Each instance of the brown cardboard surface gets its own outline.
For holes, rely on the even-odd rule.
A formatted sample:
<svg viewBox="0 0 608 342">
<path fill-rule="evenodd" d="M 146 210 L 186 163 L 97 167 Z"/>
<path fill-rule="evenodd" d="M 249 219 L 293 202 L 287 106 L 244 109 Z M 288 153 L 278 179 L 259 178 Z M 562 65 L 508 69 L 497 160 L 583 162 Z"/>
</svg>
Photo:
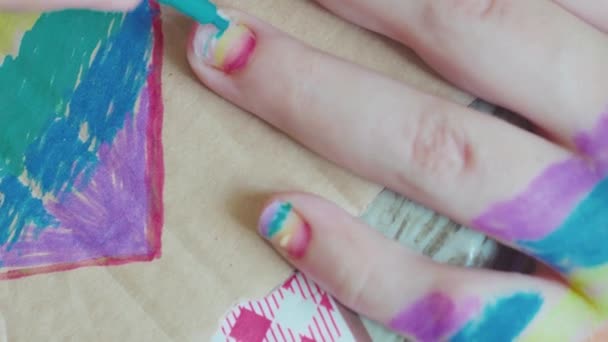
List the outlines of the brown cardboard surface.
<svg viewBox="0 0 608 342">
<path fill-rule="evenodd" d="M 185 45 L 191 22 L 171 11 L 164 11 L 165 55 L 163 80 L 165 105 L 164 134 L 166 172 L 165 195 L 165 221 L 162 259 L 153 262 L 111 267 L 96 267 L 0 282 L 0 329 L 3 317 L 10 341 L 206 341 L 214 332 L 222 315 L 235 303 L 246 298 L 259 298 L 286 278 L 291 270 L 255 233 L 256 217 L 267 193 L 284 190 L 301 190 L 315 192 L 337 202 L 354 214 L 359 214 L 380 188 L 352 176 L 291 142 L 281 134 L 205 89 L 194 79 L 186 63 Z M 406 49 L 336 18 L 311 2 L 302 0 L 272 0 L 236 1 L 222 3 L 249 11 L 314 46 L 365 65 L 461 103 L 468 104 L 471 98 L 440 81 L 417 63 L 417 59 Z"/>
</svg>

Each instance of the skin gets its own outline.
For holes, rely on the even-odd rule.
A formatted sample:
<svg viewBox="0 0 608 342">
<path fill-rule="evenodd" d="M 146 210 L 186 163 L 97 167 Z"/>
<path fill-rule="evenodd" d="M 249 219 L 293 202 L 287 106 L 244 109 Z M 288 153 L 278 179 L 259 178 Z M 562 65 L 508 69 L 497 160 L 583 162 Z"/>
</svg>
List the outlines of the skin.
<svg viewBox="0 0 608 342">
<path fill-rule="evenodd" d="M 209 37 L 210 28 L 195 25 L 188 53 L 191 68 L 205 86 L 236 105 L 261 118 L 324 157 L 372 181 L 383 184 L 462 223 L 487 232 L 504 243 L 540 259 L 547 253 L 526 246 L 547 246 L 529 243 L 524 238 L 542 239 L 562 229 L 591 249 L 606 229 L 601 216 L 606 210 L 600 195 L 583 211 L 601 223 L 579 232 L 571 226 L 579 205 L 608 174 L 601 141 L 608 139 L 598 127 L 608 114 L 608 5 L 598 1 L 512 1 L 318 0 L 322 6 L 350 21 L 409 46 L 446 79 L 480 97 L 524 115 L 538 126 L 543 135 L 531 134 L 499 120 L 427 94 L 379 74 L 308 47 L 262 21 L 237 11 L 223 10 L 235 22 L 251 31 L 221 44 Z M 437 264 L 390 241 L 331 203 L 309 194 L 281 193 L 271 199 L 267 208 L 280 207 L 277 203 L 289 203 L 291 222 L 301 222 L 269 237 L 265 222 L 278 222 L 265 209 L 259 231 L 293 265 L 310 276 L 350 308 L 408 336 L 419 339 L 492 340 L 493 323 L 514 322 L 502 335 L 521 340 L 599 340 L 608 315 L 608 267 L 595 259 L 528 275 L 464 269 Z M 528 209 L 553 213 L 560 207 L 554 224 L 542 231 L 517 233 L 534 218 L 523 211 L 517 224 L 492 213 L 522 205 Z M 559 190 L 548 206 L 545 189 L 558 189 L 565 179 L 584 179 L 580 187 L 561 197 Z M 226 49 L 239 68 L 223 70 L 225 62 L 210 57 L 216 44 Z M 33 9 L 34 2 L 0 0 L 0 7 Z M 424 314 L 425 331 L 413 331 L 419 311 Z M 39 1 L 49 8 L 74 5 L 70 2 Z M 108 9 L 117 2 L 90 2 L 91 6 Z M 127 8 L 135 4 L 126 1 L 115 8 Z M 306 227 L 306 234 L 297 233 L 297 227 Z M 590 142 L 580 137 L 599 136 Z M 266 82 L 271 70 L 274 82 Z M 483 326 L 485 331 L 474 331 L 476 326 Z"/>
<path fill-rule="evenodd" d="M 219 95 L 263 119 L 322 156 L 370 180 L 381 183 L 460 222 L 489 233 L 506 244 L 551 262 L 570 255 L 548 253 L 545 238 L 559 251 L 559 244 L 580 243 L 582 247 L 600 248 L 606 225 L 581 226 L 581 233 L 569 222 L 579 222 L 574 214 L 606 175 L 605 158 L 599 151 L 605 132 L 598 132 L 608 107 L 608 65 L 608 37 L 596 13 L 606 12 L 606 5 L 597 5 L 592 11 L 582 3 L 482 1 L 422 2 L 410 1 L 324 0 L 320 4 L 348 20 L 408 45 L 446 78 L 468 91 L 526 116 L 547 134 L 531 134 L 498 120 L 419 91 L 414 88 L 305 46 L 257 19 L 235 11 L 226 11 L 235 21 L 248 27 L 256 34 L 257 45 L 244 68 L 227 74 L 198 52 L 206 29 L 195 28 L 189 55 L 191 67 L 205 85 Z M 270 203 L 288 202 L 312 231 L 305 253 L 290 254 L 291 242 L 261 233 L 288 261 L 320 283 L 347 306 L 410 337 L 419 339 L 492 340 L 495 336 L 478 334 L 495 332 L 521 340 L 586 340 L 606 318 L 606 271 L 585 266 L 602 264 L 590 257 L 558 274 L 555 270 L 533 275 L 518 275 L 482 270 L 466 270 L 435 264 L 382 237 L 335 206 L 309 194 L 277 194 Z M 399 318 L 420 316 L 409 312 L 414 309 L 441 315 L 429 329 L 434 331 L 414 331 L 410 328 L 421 324 L 404 324 Z M 523 222 L 511 222 L 509 212 L 529 207 L 541 217 L 552 214 L 551 225 L 535 232 L 534 214 L 514 215 Z M 436 294 L 448 304 L 428 304 L 424 311 L 419 304 Z M 579 261 L 583 248 L 563 248 Z M 505 331 L 494 330 L 501 320 L 514 323 Z M 478 308 L 465 309 L 468 301 L 480 303 Z M 591 212 L 601 222 L 602 208 Z M 264 82 L 271 69 L 274 82 Z M 580 143 L 587 136 L 594 136 L 591 143 Z M 471 328 L 476 325 L 485 327 L 482 333 Z M 592 199 L 592 204 L 603 205 L 602 200 Z M 277 100 L 278 93 L 290 94 Z M 511 303 L 520 303 L 515 312 Z"/>
</svg>

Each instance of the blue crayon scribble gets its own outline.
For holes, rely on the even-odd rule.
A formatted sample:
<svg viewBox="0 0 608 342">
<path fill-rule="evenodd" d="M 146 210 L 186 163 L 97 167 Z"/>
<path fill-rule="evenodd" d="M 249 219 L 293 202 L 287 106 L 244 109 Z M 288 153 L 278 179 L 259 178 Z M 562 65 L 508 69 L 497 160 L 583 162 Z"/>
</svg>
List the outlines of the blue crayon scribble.
<svg viewBox="0 0 608 342">
<path fill-rule="evenodd" d="M 102 42 L 88 70 L 68 98 L 59 102 L 69 102 L 64 113 L 54 113 L 48 122 L 43 134 L 35 139 L 27 147 L 23 161 L 28 178 L 44 196 L 50 194 L 60 198 L 64 194 L 72 191 L 74 186 L 85 186 L 88 179 L 93 175 L 98 161 L 97 156 L 98 148 L 105 143 L 111 143 L 124 124 L 127 115 L 132 115 L 139 94 L 147 79 L 148 73 L 148 62 L 152 47 L 152 21 L 154 13 L 147 3 L 143 2 L 136 10 L 127 14 L 121 24 L 121 29 L 107 40 Z M 0 197 L 5 197 L 0 203 L 0 246 L 9 249 L 12 244 L 18 240 L 23 229 L 29 225 L 33 225 L 39 228 L 48 228 L 58 224 L 44 209 L 43 202 L 32 195 L 32 189 L 22 184 L 17 175 L 2 171 L 0 175 Z M 47 15 L 62 16 L 62 12 Z M 46 56 L 43 50 L 38 55 Z"/>
<path fill-rule="evenodd" d="M 62 192 L 69 192 L 78 176 L 83 175 L 89 180 L 96 166 L 98 148 L 101 144 L 111 142 L 124 124 L 126 115 L 132 113 L 138 96 L 147 79 L 148 66 L 146 62 L 151 51 L 151 26 L 152 14 L 146 6 L 141 6 L 139 10 L 126 17 L 121 32 L 102 47 L 92 64 L 89 71 L 76 89 L 69 107 L 70 115 L 52 122 L 45 135 L 28 147 L 25 163 L 29 176 L 38 181 L 43 192 L 57 195 Z M 88 139 L 82 141 L 79 137 L 81 126 L 86 123 Z"/>
<path fill-rule="evenodd" d="M 558 229 L 540 241 L 520 241 L 519 244 L 542 260 L 564 273 L 569 273 L 582 268 L 589 268 L 603 265 L 608 263 L 608 249 L 606 245 L 608 241 L 608 177 L 595 187 L 592 191 L 578 206 Z"/>
<path fill-rule="evenodd" d="M 450 340 L 450 342 L 511 342 L 517 338 L 528 326 L 536 316 L 543 304 L 543 300 L 539 294 L 533 293 L 519 293 L 509 297 L 500 299 L 495 303 L 486 307 L 478 318 L 470 321 L 455 335 Z"/>
<path fill-rule="evenodd" d="M 0 227 L 4 227 L 0 231 L 0 243 L 15 243 L 27 224 L 33 224 L 44 227 L 51 226 L 57 223 L 54 218 L 46 212 L 41 200 L 32 197 L 29 188 L 23 185 L 19 180 L 12 176 L 8 176 L 0 179 L 0 194 L 11 194 L 2 196 L 0 203 L 1 208 L 0 217 Z"/>
</svg>

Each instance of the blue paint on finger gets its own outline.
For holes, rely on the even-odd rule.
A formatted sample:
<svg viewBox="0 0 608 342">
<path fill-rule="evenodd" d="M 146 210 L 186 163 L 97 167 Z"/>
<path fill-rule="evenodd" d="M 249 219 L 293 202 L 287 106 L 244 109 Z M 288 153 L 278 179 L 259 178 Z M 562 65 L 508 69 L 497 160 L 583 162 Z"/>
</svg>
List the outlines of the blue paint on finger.
<svg viewBox="0 0 608 342">
<path fill-rule="evenodd" d="M 449 340 L 452 342 L 510 342 L 519 337 L 536 316 L 543 304 L 543 299 L 538 293 L 518 293 L 510 297 L 503 298 L 492 304 L 487 306 L 479 317 L 470 321 L 455 335 Z"/>
<path fill-rule="evenodd" d="M 568 274 L 579 269 L 597 267 L 608 263 L 608 249 L 605 245 L 608 240 L 608 177 L 595 187 L 591 192 L 575 209 L 560 227 L 543 239 L 538 241 L 522 241 L 518 243 L 534 255 L 562 272 Z"/>
</svg>

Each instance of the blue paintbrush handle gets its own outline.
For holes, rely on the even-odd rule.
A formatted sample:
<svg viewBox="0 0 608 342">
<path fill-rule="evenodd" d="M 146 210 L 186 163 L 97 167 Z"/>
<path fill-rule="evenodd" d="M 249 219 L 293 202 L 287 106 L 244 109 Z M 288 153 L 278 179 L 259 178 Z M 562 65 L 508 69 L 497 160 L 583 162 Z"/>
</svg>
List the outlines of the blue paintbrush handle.
<svg viewBox="0 0 608 342">
<path fill-rule="evenodd" d="M 207 0 L 159 0 L 160 3 L 169 6 L 203 24 L 213 24 L 221 31 L 227 30 L 229 22 L 218 14 L 217 6 Z"/>
</svg>

